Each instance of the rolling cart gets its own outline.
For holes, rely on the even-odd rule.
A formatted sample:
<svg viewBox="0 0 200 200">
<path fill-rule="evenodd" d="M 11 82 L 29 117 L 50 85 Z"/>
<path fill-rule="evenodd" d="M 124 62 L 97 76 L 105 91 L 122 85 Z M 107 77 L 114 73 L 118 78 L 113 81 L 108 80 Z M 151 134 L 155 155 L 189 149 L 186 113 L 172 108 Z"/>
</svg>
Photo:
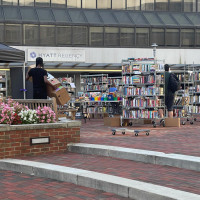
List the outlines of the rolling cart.
<svg viewBox="0 0 200 200">
<path fill-rule="evenodd" d="M 150 130 L 148 129 L 144 129 L 132 130 L 125 128 L 119 128 L 115 129 L 111 129 L 112 133 L 112 135 L 115 135 L 117 131 L 121 132 L 124 136 L 126 132 L 130 132 L 134 134 L 136 135 L 134 136 L 138 136 L 140 132 L 141 133 L 145 133 L 148 137 L 150 133 Z"/>
</svg>

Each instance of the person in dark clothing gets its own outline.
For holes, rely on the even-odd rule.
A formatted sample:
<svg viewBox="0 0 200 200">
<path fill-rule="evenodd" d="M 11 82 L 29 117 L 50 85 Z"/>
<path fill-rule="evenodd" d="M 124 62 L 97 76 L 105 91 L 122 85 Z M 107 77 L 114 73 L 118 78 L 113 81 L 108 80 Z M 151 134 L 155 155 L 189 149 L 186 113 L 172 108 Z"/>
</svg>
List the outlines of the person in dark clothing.
<svg viewBox="0 0 200 200">
<path fill-rule="evenodd" d="M 170 68 L 168 64 L 165 64 L 164 68 L 165 66 L 165 104 L 168 111 L 168 116 L 169 118 L 173 118 L 173 107 L 175 95 L 175 93 L 174 93 L 170 90 L 168 86 L 169 84 L 170 71 L 169 73 Z M 159 112 L 160 117 L 163 118 L 163 110 L 160 109 Z"/>
<path fill-rule="evenodd" d="M 36 58 L 36 67 L 29 70 L 26 75 L 26 80 L 27 80 L 31 77 L 32 77 L 33 85 L 33 98 L 36 99 L 47 99 L 46 83 L 54 87 L 47 79 L 47 71 L 43 69 L 44 65 L 43 63 L 43 59 L 41 57 L 37 57 L 39 58 Z"/>
</svg>

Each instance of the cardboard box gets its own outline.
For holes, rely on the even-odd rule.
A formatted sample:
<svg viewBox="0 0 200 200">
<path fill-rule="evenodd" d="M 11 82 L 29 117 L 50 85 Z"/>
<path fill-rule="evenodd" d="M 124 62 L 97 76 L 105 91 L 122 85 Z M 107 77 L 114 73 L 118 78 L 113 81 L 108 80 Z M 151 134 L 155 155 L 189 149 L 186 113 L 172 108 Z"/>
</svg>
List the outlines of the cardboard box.
<svg viewBox="0 0 200 200">
<path fill-rule="evenodd" d="M 56 86 L 57 89 L 60 85 L 61 87 L 61 83 L 55 78 L 54 78 L 47 81 L 51 82 L 52 85 Z M 52 92 L 54 92 L 54 91 L 53 87 L 47 84 L 46 86 L 47 90 L 47 96 L 52 97 L 54 96 L 52 96 Z"/>
<path fill-rule="evenodd" d="M 59 105 L 63 105 L 67 103 L 70 99 L 70 97 L 67 91 L 64 87 L 62 87 L 62 86 L 58 88 L 51 93 L 52 97 L 55 97 L 56 99 L 57 104 Z"/>
<path fill-rule="evenodd" d="M 180 118 L 166 118 L 165 121 L 165 126 L 168 127 L 180 127 Z"/>
<path fill-rule="evenodd" d="M 104 124 L 105 126 L 118 127 L 120 126 L 120 117 L 105 117 L 104 120 Z"/>
</svg>

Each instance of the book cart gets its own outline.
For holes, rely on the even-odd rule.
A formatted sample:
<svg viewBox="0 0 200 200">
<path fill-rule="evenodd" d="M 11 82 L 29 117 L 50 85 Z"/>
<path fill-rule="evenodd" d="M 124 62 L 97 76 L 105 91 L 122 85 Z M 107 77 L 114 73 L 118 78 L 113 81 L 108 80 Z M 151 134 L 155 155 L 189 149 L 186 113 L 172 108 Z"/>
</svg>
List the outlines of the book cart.
<svg viewBox="0 0 200 200">
<path fill-rule="evenodd" d="M 165 101 L 164 92 L 164 72 L 163 67 L 164 69 L 164 64 L 155 64 L 155 61 L 151 59 L 151 60 L 146 59 L 144 60 L 134 60 L 128 59 L 130 60 L 122 60 L 122 71 L 123 93 L 122 111 L 121 122 L 122 127 L 126 121 L 130 125 L 132 125 L 136 119 L 149 119 L 152 121 L 153 127 L 156 127 L 156 121 L 159 120 L 158 110 L 161 109 L 165 110 L 164 99 Z M 162 126 L 165 126 L 164 122 Z"/>
<path fill-rule="evenodd" d="M 173 74 L 174 72 L 179 79 L 181 84 L 181 88 L 180 90 L 176 92 L 174 105 L 173 109 L 174 117 L 177 117 L 181 119 L 182 126 L 183 125 L 185 125 L 187 121 L 189 122 L 190 120 L 190 124 L 193 124 L 195 111 L 194 108 L 194 101 L 195 103 L 194 96 L 195 91 L 194 80 L 194 65 L 189 65 L 183 64 L 185 65 L 177 65 L 173 66 L 170 68 Z"/>
<path fill-rule="evenodd" d="M 103 115 L 106 114 L 110 115 L 113 114 L 113 108 L 112 103 L 116 103 L 121 104 L 121 100 L 112 99 L 108 99 L 108 95 L 109 85 L 114 82 L 115 82 L 119 89 L 121 82 L 121 77 L 116 77 L 108 78 L 108 74 L 96 74 L 92 75 L 80 75 L 81 85 L 81 91 L 87 96 L 87 100 L 81 101 L 83 112 L 88 114 L 89 116 L 93 114 L 94 118 L 97 117 L 103 118 Z M 118 114 L 116 112 L 115 110 L 115 114 Z"/>
<path fill-rule="evenodd" d="M 192 109 L 193 117 L 191 122 L 189 123 L 193 124 L 195 122 L 193 121 L 198 121 L 199 123 L 200 119 L 199 121 L 200 109 L 200 65 L 194 65 L 193 63 L 192 67 L 193 67 L 194 84 L 193 95 L 192 93 L 193 99 L 193 105 Z"/>
</svg>

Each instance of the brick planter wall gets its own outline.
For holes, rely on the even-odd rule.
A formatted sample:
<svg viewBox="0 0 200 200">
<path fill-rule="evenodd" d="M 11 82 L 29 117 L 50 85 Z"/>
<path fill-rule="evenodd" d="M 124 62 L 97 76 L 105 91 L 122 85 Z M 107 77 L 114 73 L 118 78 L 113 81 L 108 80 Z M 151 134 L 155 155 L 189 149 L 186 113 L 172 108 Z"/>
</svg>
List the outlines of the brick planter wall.
<svg viewBox="0 0 200 200">
<path fill-rule="evenodd" d="M 81 122 L 77 121 L 70 121 L 65 123 L 44 124 L 28 125 L 0 125 L 0 159 L 5 158 L 13 158 L 19 156 L 31 156 L 59 152 L 63 152 L 67 150 L 67 143 L 76 143 L 80 142 L 80 130 Z M 35 138 L 40 139 L 45 137 L 50 139 L 50 144 L 31 144 L 31 138 Z"/>
</svg>

